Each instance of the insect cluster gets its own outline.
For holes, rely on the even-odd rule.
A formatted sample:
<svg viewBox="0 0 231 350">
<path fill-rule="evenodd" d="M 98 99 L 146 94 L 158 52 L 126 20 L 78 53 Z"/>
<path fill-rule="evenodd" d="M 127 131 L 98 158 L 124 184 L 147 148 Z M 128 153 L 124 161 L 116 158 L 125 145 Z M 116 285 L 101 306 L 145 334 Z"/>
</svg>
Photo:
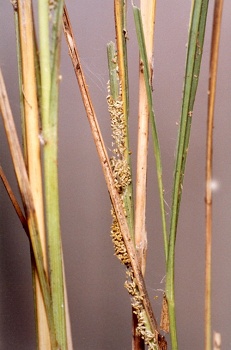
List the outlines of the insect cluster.
<svg viewBox="0 0 231 350">
<path fill-rule="evenodd" d="M 127 280 L 126 280 L 124 285 L 125 287 L 128 291 L 131 296 L 131 306 L 132 304 L 134 314 L 136 314 L 138 323 L 136 330 L 137 334 L 141 336 L 144 340 L 147 345 L 149 350 L 155 350 L 159 349 L 158 340 L 157 342 L 158 336 L 158 332 L 157 334 L 153 334 L 151 330 L 147 329 L 147 322 L 145 319 L 145 312 L 143 304 L 143 298 L 139 293 L 133 271 L 131 267 L 130 266 L 126 272 L 127 276 Z"/>
<path fill-rule="evenodd" d="M 113 144 L 113 155 L 110 160 L 115 185 L 120 195 L 123 204 L 123 198 L 127 188 L 131 182 L 131 172 L 125 156 L 126 146 L 125 147 L 126 128 L 123 110 L 123 106 L 121 86 L 118 97 L 115 101 L 110 93 L 110 89 L 108 86 L 108 95 L 107 100 L 109 113 L 110 113 Z M 138 324 L 136 330 L 137 334 L 142 337 L 150 350 L 155 350 L 159 349 L 158 342 L 158 335 L 153 334 L 147 327 L 147 323 L 145 320 L 145 312 L 143 304 L 143 298 L 139 293 L 130 260 L 113 206 L 111 212 L 112 216 L 111 235 L 114 247 L 115 254 L 120 261 L 126 266 L 127 270 L 126 272 L 127 278 L 124 285 L 131 297 L 131 304 L 133 308 L 133 312 L 137 315 Z M 126 212 L 124 207 L 125 215 L 126 217 Z"/>
<path fill-rule="evenodd" d="M 125 119 L 123 111 L 123 103 L 122 99 L 121 86 L 120 88 L 118 97 L 115 101 L 110 94 L 110 89 L 108 86 L 109 94 L 107 100 L 108 106 L 108 110 L 110 114 L 111 122 L 112 135 L 113 141 L 112 146 L 114 147 L 112 151 L 114 155 L 110 158 L 114 179 L 115 184 L 119 193 L 123 194 L 127 187 L 131 182 L 131 174 L 129 166 L 125 157 L 126 145 L 125 147 L 126 130 Z"/>
</svg>

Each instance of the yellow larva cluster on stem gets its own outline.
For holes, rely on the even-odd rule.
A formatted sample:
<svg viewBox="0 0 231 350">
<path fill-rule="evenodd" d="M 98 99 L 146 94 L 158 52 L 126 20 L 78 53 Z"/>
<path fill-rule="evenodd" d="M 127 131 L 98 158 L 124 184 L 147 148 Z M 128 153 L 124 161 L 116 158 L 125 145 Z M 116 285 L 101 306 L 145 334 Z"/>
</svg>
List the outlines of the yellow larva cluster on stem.
<svg viewBox="0 0 231 350">
<path fill-rule="evenodd" d="M 110 160 L 113 173 L 114 181 L 116 187 L 119 193 L 123 193 L 128 185 L 131 183 L 131 174 L 130 169 L 125 159 L 121 159 L 114 157 L 113 156 Z"/>
<path fill-rule="evenodd" d="M 120 229 L 115 213 L 113 208 L 111 209 L 112 219 L 113 217 L 111 228 L 111 235 L 114 247 L 115 254 L 117 257 L 123 264 L 128 265 L 130 264 L 130 259 L 126 249 L 122 235 Z"/>
<path fill-rule="evenodd" d="M 125 192 L 127 187 L 131 182 L 131 174 L 129 166 L 124 156 L 125 150 L 125 138 L 126 134 L 125 121 L 123 111 L 123 103 L 122 101 L 121 86 L 117 100 L 114 100 L 110 93 L 110 89 L 108 84 L 108 91 L 109 95 L 107 97 L 108 108 L 111 120 L 111 124 L 112 134 L 114 149 L 112 150 L 114 154 L 110 159 L 112 171 L 114 179 L 114 183 L 121 197 L 121 201 L 123 202 L 123 195 Z M 111 213 L 113 218 L 111 228 L 111 236 L 114 244 L 115 254 L 119 259 L 122 263 L 126 264 L 131 263 L 129 259 L 124 242 L 117 219 L 113 207 Z"/>
<path fill-rule="evenodd" d="M 126 272 L 127 276 L 127 280 L 126 280 L 124 285 L 125 287 L 128 291 L 131 296 L 131 304 L 133 308 L 133 312 L 137 315 L 138 324 L 136 330 L 137 334 L 141 336 L 144 340 L 147 345 L 149 350 L 157 350 L 159 349 L 158 342 L 158 334 L 154 335 L 150 330 L 146 329 L 146 324 L 144 315 L 145 313 L 143 303 L 143 298 L 140 294 L 138 290 L 136 282 L 132 268 L 131 267 Z"/>
<path fill-rule="evenodd" d="M 108 85 L 109 94 L 107 97 L 108 109 L 110 114 L 113 143 L 114 147 L 112 151 L 114 154 L 110 161 L 115 185 L 120 195 L 122 203 L 123 201 L 123 197 L 127 187 L 131 182 L 131 174 L 129 166 L 124 156 L 126 150 L 125 143 L 126 131 L 125 120 L 123 112 L 123 103 L 122 101 L 121 86 L 117 100 L 114 100 L 110 94 L 110 89 Z M 130 260 L 116 216 L 114 209 L 112 207 L 111 212 L 112 216 L 111 235 L 114 247 L 115 254 L 120 261 L 127 267 L 127 279 L 125 283 L 125 287 L 131 296 L 131 303 L 134 312 L 137 316 L 138 324 L 136 331 L 144 340 L 150 350 L 158 350 L 158 335 L 154 335 L 150 330 L 146 329 L 144 314 L 145 314 L 143 303 L 143 298 L 139 293 Z"/>
<path fill-rule="evenodd" d="M 125 144 L 126 131 L 125 120 L 123 110 L 123 103 L 122 98 L 121 87 L 119 93 L 117 100 L 112 99 L 114 98 L 110 95 L 110 89 L 108 85 L 108 89 L 109 95 L 107 96 L 108 110 L 110 115 L 111 121 L 112 137 L 114 141 L 116 146 L 113 150 L 114 153 L 119 156 L 123 156 L 126 149 Z"/>
</svg>

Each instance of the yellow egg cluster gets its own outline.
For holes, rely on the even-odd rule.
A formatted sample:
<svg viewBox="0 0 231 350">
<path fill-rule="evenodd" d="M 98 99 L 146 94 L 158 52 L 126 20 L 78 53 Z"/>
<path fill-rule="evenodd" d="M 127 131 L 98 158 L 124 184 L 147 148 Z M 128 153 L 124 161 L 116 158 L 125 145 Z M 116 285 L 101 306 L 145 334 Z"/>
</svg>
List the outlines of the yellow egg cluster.
<svg viewBox="0 0 231 350">
<path fill-rule="evenodd" d="M 128 254 L 127 251 L 119 225 L 113 208 L 111 209 L 112 219 L 113 217 L 111 228 L 111 235 L 114 247 L 115 254 L 117 257 L 123 264 L 128 265 L 130 264 L 130 259 Z"/>
<path fill-rule="evenodd" d="M 147 345 L 149 350 L 155 350 L 159 349 L 158 342 L 158 334 L 155 335 L 149 330 L 146 327 L 147 322 L 145 322 L 145 312 L 143 304 L 143 298 L 140 294 L 137 287 L 136 280 L 132 269 L 131 267 L 126 271 L 127 276 L 127 280 L 126 280 L 124 285 L 125 287 L 128 291 L 131 296 L 131 304 L 133 308 L 133 312 L 135 313 L 137 317 L 138 323 L 136 330 L 137 334 L 141 336 L 144 340 Z"/>
<path fill-rule="evenodd" d="M 108 86 L 109 95 L 107 96 L 108 108 L 110 114 L 113 143 L 114 147 L 112 151 L 114 154 L 110 160 L 115 185 L 120 195 L 122 203 L 123 201 L 123 197 L 127 187 L 131 182 L 131 172 L 128 164 L 124 156 L 126 150 L 125 143 L 126 131 L 124 114 L 123 113 L 123 106 L 121 88 L 119 94 L 118 99 L 115 101 L 110 94 L 110 90 Z M 124 285 L 131 297 L 131 304 L 133 308 L 133 312 L 137 315 L 138 324 L 136 330 L 137 334 L 142 337 L 150 350 L 155 350 L 159 349 L 158 342 L 158 334 L 154 335 L 150 330 L 146 328 L 145 316 L 145 312 L 143 304 L 143 297 L 140 295 L 134 275 L 131 263 L 115 213 L 114 208 L 112 208 L 111 211 L 112 216 L 111 235 L 114 247 L 115 254 L 120 261 L 127 267 L 127 279 Z"/>
</svg>

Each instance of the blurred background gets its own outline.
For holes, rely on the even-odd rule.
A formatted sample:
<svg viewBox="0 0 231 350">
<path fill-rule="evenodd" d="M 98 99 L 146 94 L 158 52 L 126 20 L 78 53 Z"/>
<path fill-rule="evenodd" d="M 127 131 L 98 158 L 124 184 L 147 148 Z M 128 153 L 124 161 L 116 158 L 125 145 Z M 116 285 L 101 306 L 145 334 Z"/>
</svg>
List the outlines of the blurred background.
<svg viewBox="0 0 231 350">
<path fill-rule="evenodd" d="M 131 312 L 129 296 L 123 286 L 125 279 L 125 270 L 114 255 L 110 234 L 111 217 L 110 212 L 110 201 L 73 70 L 66 44 L 63 39 L 61 67 L 59 134 L 59 174 L 61 223 L 67 284 L 74 348 L 78 350 L 106 350 L 131 349 Z M 209 55 L 214 1 L 210 1 L 208 20 L 199 86 L 194 110 L 191 139 L 187 165 L 177 239 L 176 262 L 176 296 L 179 349 L 190 350 L 203 349 L 204 329 L 204 269 L 205 247 L 204 201 L 205 189 L 205 157 L 208 79 L 209 75 Z M 230 325 L 231 321 L 231 242 L 230 238 L 231 222 L 230 216 L 231 200 L 230 180 L 231 176 L 230 144 L 231 126 L 230 120 L 231 72 L 230 58 L 231 54 L 231 3 L 225 0 L 224 5 L 220 49 L 214 133 L 214 181 L 215 185 L 213 201 L 214 214 L 213 219 L 212 329 L 222 334 L 222 350 L 231 349 Z M 154 103 L 162 155 L 165 191 L 168 217 L 170 212 L 174 159 L 180 112 L 191 1 L 157 1 L 154 53 Z M 0 185 L 0 350 L 31 350 L 36 349 L 31 281 L 30 254 L 28 241 L 1 182 Z M 109 151 L 111 147 L 110 121 L 106 103 L 108 75 L 106 49 L 107 42 L 115 40 L 113 1 L 93 0 L 69 1 L 67 3 L 85 74 L 104 139 Z M 150 137 L 147 210 L 148 256 L 146 279 L 147 289 L 155 312 L 159 321 L 162 296 L 165 284 L 165 274 L 163 244 L 154 158 Z M 0 63 L 7 87 L 13 114 L 20 134 L 20 119 L 13 9 L 11 3 L 1 0 L 0 25 Z M 128 48 L 129 64 L 131 145 L 133 169 L 135 175 L 136 158 L 138 81 L 138 70 L 139 58 L 131 6 L 128 1 Z M 18 192 L 2 121 L 0 119 L 0 162 L 15 192 Z"/>
</svg>

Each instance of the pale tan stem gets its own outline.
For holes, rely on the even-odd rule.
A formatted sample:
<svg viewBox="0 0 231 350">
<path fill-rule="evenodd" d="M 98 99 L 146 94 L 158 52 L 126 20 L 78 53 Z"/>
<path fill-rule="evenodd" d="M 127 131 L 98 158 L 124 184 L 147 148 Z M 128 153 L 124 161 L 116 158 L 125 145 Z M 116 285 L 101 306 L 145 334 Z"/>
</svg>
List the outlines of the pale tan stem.
<svg viewBox="0 0 231 350">
<path fill-rule="evenodd" d="M 215 0 L 214 11 L 213 28 L 211 48 L 210 67 L 209 92 L 208 107 L 207 130 L 206 162 L 206 191 L 205 195 L 206 217 L 206 239 L 205 284 L 205 350 L 211 350 L 211 273 L 212 227 L 212 174 L 213 152 L 213 135 L 214 113 L 216 89 L 217 72 L 218 62 L 219 44 L 223 4 L 223 0 Z"/>
<path fill-rule="evenodd" d="M 137 252 L 139 257 L 143 274 L 145 273 L 147 244 L 146 221 L 146 193 L 147 171 L 148 140 L 149 128 L 149 118 L 147 97 L 143 71 L 141 61 L 140 65 L 139 106 L 138 133 L 137 162 L 136 198 L 135 221 L 135 240 Z M 152 78 L 153 68 L 154 23 L 156 1 L 154 0 L 141 0 L 141 11 L 147 55 L 149 63 L 149 74 Z"/>
<path fill-rule="evenodd" d="M 149 125 L 149 112 L 143 69 L 142 62 L 140 62 L 139 83 L 139 100 L 138 123 L 137 157 L 136 186 L 135 220 L 135 241 L 136 249 L 141 268 L 143 275 L 145 274 L 146 265 L 147 243 L 146 218 L 146 200 L 147 168 L 148 147 Z M 141 0 L 140 5 L 147 55 L 149 63 L 149 75 L 152 76 L 153 69 L 152 65 L 153 59 L 153 43 L 154 29 L 155 7 L 155 0 Z M 145 348 L 143 341 L 133 330 L 133 350 L 141 350 Z M 136 317 L 134 314 L 133 319 L 133 329 L 136 329 Z"/>
<path fill-rule="evenodd" d="M 34 34 L 32 10 L 32 6 L 31 1 L 25 0 L 19 0 L 18 3 L 21 51 L 22 65 L 22 88 L 24 100 L 24 111 L 26 135 L 26 142 L 27 160 L 28 174 L 35 207 L 44 260 L 47 271 L 46 245 L 45 232 L 42 181 L 39 133 L 39 118 L 35 72 L 34 41 Z M 37 273 L 35 273 L 36 297 L 36 314 L 38 322 L 37 326 L 38 334 L 38 349 L 50 349 L 50 339 L 45 309 Z"/>
</svg>

